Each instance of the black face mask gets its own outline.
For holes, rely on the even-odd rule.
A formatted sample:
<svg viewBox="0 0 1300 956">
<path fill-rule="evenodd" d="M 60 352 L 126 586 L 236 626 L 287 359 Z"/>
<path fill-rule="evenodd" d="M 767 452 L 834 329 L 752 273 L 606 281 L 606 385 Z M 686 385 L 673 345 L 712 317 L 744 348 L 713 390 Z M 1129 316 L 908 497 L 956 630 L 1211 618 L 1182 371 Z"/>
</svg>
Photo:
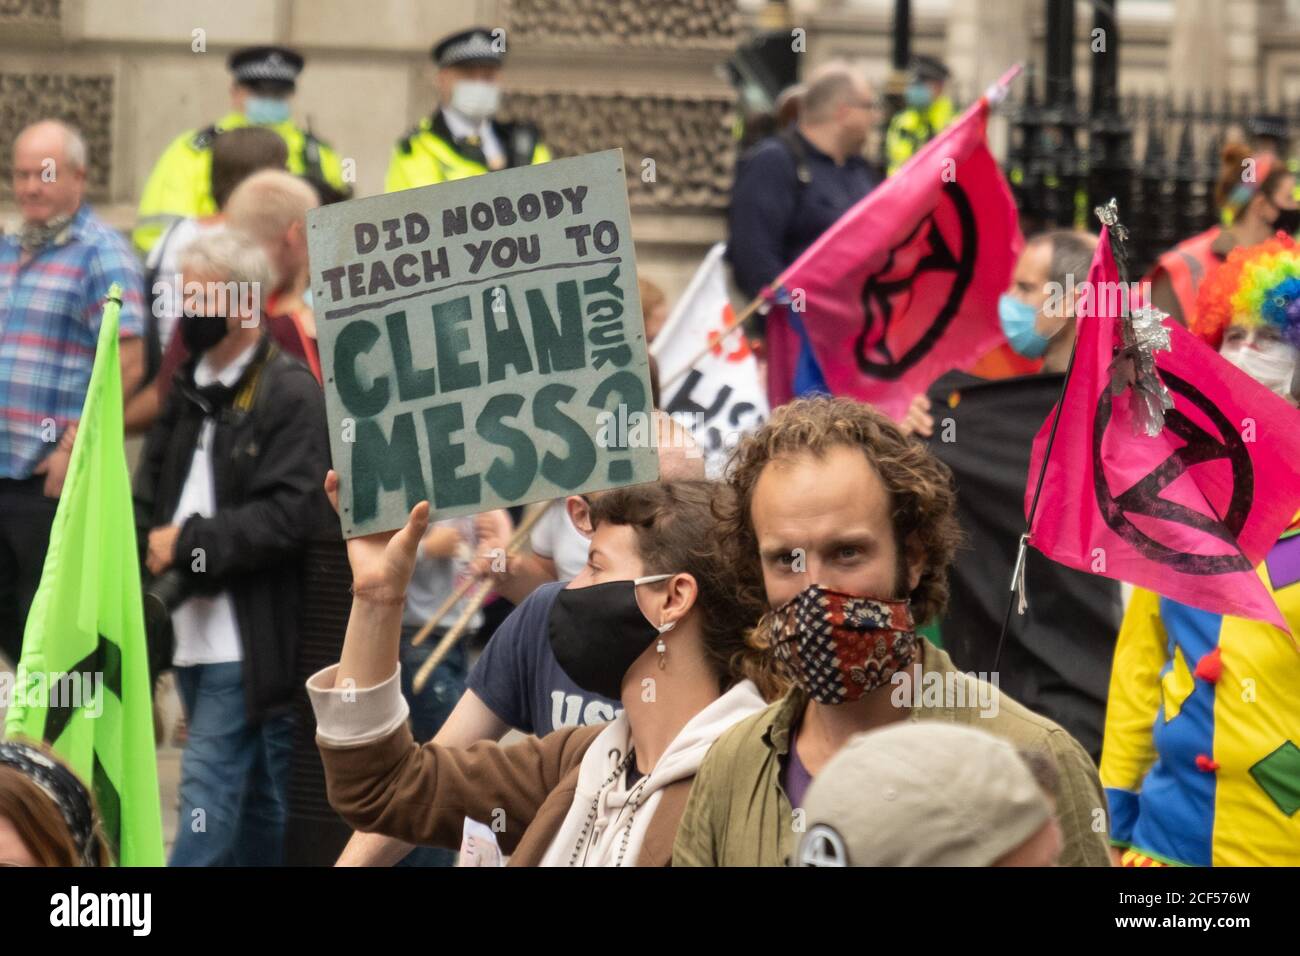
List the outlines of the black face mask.
<svg viewBox="0 0 1300 956">
<path fill-rule="evenodd" d="M 1270 226 L 1275 231 L 1280 231 L 1289 236 L 1294 236 L 1300 229 L 1300 209 L 1279 209 L 1278 215 Z"/>
<path fill-rule="evenodd" d="M 658 638 L 662 631 L 646 619 L 636 600 L 636 585 L 664 580 L 672 576 L 665 574 L 561 590 L 549 614 L 548 624 L 550 644 L 558 664 L 580 689 L 615 700 L 620 697 L 623 678 L 637 658 Z"/>
<path fill-rule="evenodd" d="M 214 347 L 224 339 L 228 331 L 226 318 L 222 316 L 195 316 L 183 316 L 179 321 L 179 328 L 182 340 L 191 355 L 198 356 Z"/>
</svg>

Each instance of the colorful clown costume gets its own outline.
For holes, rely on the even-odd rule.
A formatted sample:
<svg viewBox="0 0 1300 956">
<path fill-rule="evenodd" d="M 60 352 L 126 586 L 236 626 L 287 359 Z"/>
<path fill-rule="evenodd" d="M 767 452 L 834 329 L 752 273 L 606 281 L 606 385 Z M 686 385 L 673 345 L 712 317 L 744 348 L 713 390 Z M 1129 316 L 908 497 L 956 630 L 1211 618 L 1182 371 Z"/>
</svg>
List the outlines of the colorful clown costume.
<svg viewBox="0 0 1300 956">
<path fill-rule="evenodd" d="M 1126 613 L 1117 643 L 1111 679 L 1100 774 L 1109 802 L 1111 843 L 1126 848 L 1124 865 L 1162 863 L 1203 866 L 1300 865 L 1300 648 L 1292 637 L 1274 626 L 1258 621 L 1210 613 L 1137 589 Z M 1293 529 L 1277 543 L 1258 571 L 1294 633 L 1300 637 L 1300 537 Z"/>
</svg>

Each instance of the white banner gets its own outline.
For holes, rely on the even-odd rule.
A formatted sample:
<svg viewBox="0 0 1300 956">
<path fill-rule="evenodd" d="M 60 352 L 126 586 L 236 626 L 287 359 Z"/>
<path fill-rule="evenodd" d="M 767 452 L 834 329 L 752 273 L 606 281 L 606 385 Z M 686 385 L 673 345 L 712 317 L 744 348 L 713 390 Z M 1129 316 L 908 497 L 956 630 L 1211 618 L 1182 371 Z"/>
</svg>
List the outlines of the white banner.
<svg viewBox="0 0 1300 956">
<path fill-rule="evenodd" d="M 664 391 L 662 408 L 678 421 L 690 428 L 705 451 L 707 472 L 711 478 L 720 477 L 730 451 L 742 435 L 756 429 L 767 418 L 769 408 L 756 361 L 743 331 L 736 331 L 719 342 L 734 314 L 727 293 L 722 257 L 726 246 L 720 242 L 710 250 L 649 350 L 658 363 L 661 382 L 672 382 Z M 672 381 L 710 342 L 715 344 L 704 358 L 696 360 L 688 373 Z"/>
</svg>

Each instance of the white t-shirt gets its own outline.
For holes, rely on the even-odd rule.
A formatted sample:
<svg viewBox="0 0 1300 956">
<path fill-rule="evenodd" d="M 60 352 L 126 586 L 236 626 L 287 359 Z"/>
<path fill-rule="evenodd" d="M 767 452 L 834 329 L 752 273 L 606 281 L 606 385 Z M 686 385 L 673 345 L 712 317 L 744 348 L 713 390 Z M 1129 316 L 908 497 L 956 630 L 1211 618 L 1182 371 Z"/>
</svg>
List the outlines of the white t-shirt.
<svg viewBox="0 0 1300 956">
<path fill-rule="evenodd" d="M 242 651 L 233 602 L 228 592 L 223 591 L 213 596 L 192 596 L 180 604 L 171 614 L 175 641 L 173 664 L 177 667 L 242 661 Z M 211 518 L 216 512 L 214 480 L 211 452 L 215 429 L 214 419 L 206 418 L 202 424 L 191 464 L 173 518 L 173 523 L 179 525 L 193 514 Z M 217 381 L 229 387 L 235 384 L 253 357 L 257 345 L 252 345 L 218 374 L 214 375 L 206 357 L 201 358 L 195 369 L 195 385 L 202 387 Z M 179 553 L 174 557 L 177 564 L 195 560 L 193 555 Z"/>
<path fill-rule="evenodd" d="M 530 539 L 532 548 L 537 555 L 554 561 L 559 581 L 566 582 L 577 576 L 586 565 L 590 544 L 590 540 L 575 527 L 569 517 L 565 499 L 561 498 L 552 502 L 532 530 Z"/>
</svg>

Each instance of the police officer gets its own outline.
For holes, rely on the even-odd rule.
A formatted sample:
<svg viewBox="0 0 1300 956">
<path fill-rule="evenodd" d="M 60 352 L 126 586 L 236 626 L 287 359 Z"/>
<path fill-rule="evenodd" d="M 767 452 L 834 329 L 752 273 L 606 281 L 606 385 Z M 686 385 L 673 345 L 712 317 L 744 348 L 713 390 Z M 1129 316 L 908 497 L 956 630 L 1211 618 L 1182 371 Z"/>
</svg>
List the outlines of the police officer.
<svg viewBox="0 0 1300 956">
<path fill-rule="evenodd" d="M 502 123 L 493 119 L 500 101 L 499 76 L 504 58 L 504 33 L 479 27 L 448 36 L 432 47 L 432 57 L 438 67 L 436 85 L 439 107 L 399 140 L 390 162 L 384 189 L 389 192 L 474 176 L 490 171 L 545 162 L 552 157 L 547 147 L 540 141 L 537 128 L 528 122 Z"/>
<path fill-rule="evenodd" d="M 892 117 L 886 136 L 886 152 L 889 174 L 895 172 L 919 149 L 952 120 L 954 113 L 953 102 L 943 91 L 951 73 L 942 62 L 932 57 L 917 55 L 911 59 L 904 96 L 905 108 Z"/>
<path fill-rule="evenodd" d="M 344 181 L 341 161 L 336 152 L 314 136 L 310 129 L 303 130 L 292 121 L 290 100 L 305 59 L 292 49 L 274 46 L 260 46 L 234 51 L 227 62 L 234 79 L 231 91 L 233 111 L 215 123 L 200 130 L 187 131 L 173 141 L 158 160 L 144 188 L 133 238 L 137 247 L 146 254 L 170 223 L 178 218 L 208 216 L 217 211 L 211 192 L 211 147 L 214 139 L 223 131 L 248 125 L 265 126 L 280 135 L 288 146 L 288 170 L 309 180 L 326 201 L 347 198 L 352 191 Z"/>
</svg>

